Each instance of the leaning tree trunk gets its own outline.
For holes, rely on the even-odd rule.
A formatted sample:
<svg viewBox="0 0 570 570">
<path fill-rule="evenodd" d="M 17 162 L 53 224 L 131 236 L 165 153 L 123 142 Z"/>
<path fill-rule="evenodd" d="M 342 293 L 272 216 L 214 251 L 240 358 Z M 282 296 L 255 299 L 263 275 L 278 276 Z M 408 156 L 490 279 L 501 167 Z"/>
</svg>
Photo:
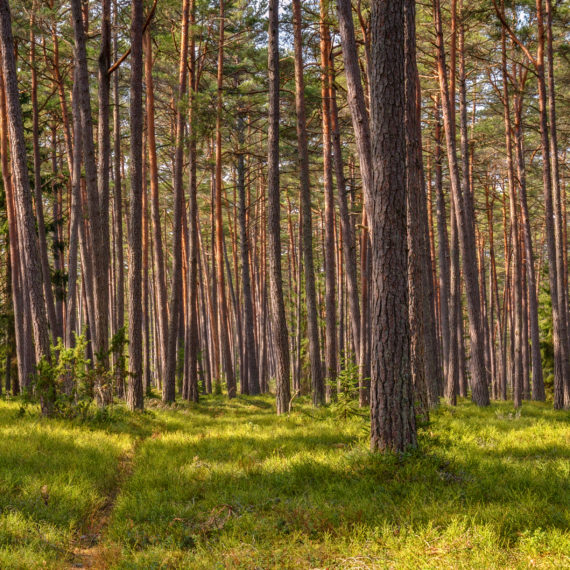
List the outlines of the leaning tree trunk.
<svg viewBox="0 0 570 570">
<path fill-rule="evenodd" d="M 410 362 L 410 337 L 408 309 L 407 217 L 406 194 L 406 153 L 405 90 L 405 31 L 404 0 L 373 0 L 371 8 L 371 67 L 369 71 L 371 91 L 370 96 L 374 194 L 366 205 L 370 215 L 373 260 L 372 267 L 371 323 L 372 330 L 371 411 L 371 446 L 373 450 L 405 451 L 408 446 L 417 446 L 412 374 Z"/>
<path fill-rule="evenodd" d="M 270 290 L 273 331 L 273 342 L 276 365 L 276 402 L 277 414 L 287 413 L 291 398 L 290 387 L 290 362 L 288 333 L 283 294 L 281 259 L 282 255 L 281 246 L 279 158 L 279 42 L 278 0 L 269 0 L 269 45 L 268 54 L 269 88 L 268 159 L 267 220 Z"/>
</svg>

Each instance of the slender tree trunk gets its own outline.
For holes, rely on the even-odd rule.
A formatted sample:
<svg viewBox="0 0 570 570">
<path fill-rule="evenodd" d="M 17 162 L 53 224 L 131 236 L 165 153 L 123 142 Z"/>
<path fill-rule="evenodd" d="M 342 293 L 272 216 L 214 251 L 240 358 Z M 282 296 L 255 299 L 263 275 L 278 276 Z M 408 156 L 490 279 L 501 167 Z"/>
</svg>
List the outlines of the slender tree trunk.
<svg viewBox="0 0 570 570">
<path fill-rule="evenodd" d="M 144 405 L 143 378 L 142 330 L 142 234 L 143 150 L 143 118 L 142 95 L 143 65 L 143 0 L 132 0 L 131 9 L 131 77 L 130 102 L 130 180 L 128 239 L 129 245 L 129 270 L 128 275 L 129 297 L 128 301 L 129 321 L 129 368 L 130 378 L 127 396 L 127 403 L 130 410 L 142 409 Z"/>
<path fill-rule="evenodd" d="M 156 279 L 156 290 L 158 306 L 157 317 L 160 345 L 160 358 L 163 363 L 167 352 L 168 322 L 167 296 L 163 245 L 160 216 L 158 170 L 156 147 L 155 122 L 154 87 L 152 74 L 153 62 L 150 28 L 145 35 L 145 72 L 147 131 L 149 150 L 149 159 L 151 202 L 152 234 L 154 250 L 154 263 Z"/>
<path fill-rule="evenodd" d="M 94 296 L 94 304 L 95 316 L 90 321 L 92 336 L 94 340 L 94 353 L 101 355 L 106 354 L 108 341 L 108 275 L 109 257 L 106 253 L 108 246 L 108 233 L 104 234 L 104 225 L 103 218 L 108 216 L 108 212 L 103 213 L 102 209 L 105 205 L 98 192 L 97 164 L 96 165 L 89 87 L 89 76 L 87 63 L 86 44 L 82 8 L 80 0 L 72 0 L 71 7 L 75 42 L 76 64 L 78 68 L 79 92 L 83 137 L 83 150 L 88 210 L 90 226 L 90 243 L 92 266 L 91 270 L 93 279 L 92 292 Z"/>
<path fill-rule="evenodd" d="M 57 344 L 57 339 L 63 335 L 59 328 L 55 308 L 51 279 L 51 272 L 49 264 L 46 233 L 43 208 L 43 199 L 41 175 L 41 166 L 39 136 L 39 117 L 37 95 L 37 77 L 35 55 L 35 5 L 33 6 L 30 26 L 30 57 L 31 79 L 31 92 L 33 119 L 33 145 L 34 167 L 34 187 L 35 207 L 37 223 L 39 249 L 41 257 L 41 265 L 43 277 L 43 288 L 46 301 L 46 307 L 53 346 Z"/>
<path fill-rule="evenodd" d="M 189 136 L 190 151 L 189 156 L 189 171 L 190 175 L 189 196 L 189 256 L 188 263 L 189 303 L 188 342 L 186 346 L 186 351 L 188 375 L 188 399 L 194 402 L 198 402 L 199 396 L 197 371 L 198 359 L 198 236 L 197 219 L 198 215 L 197 194 L 197 170 L 196 135 L 193 122 L 195 112 L 194 107 L 194 99 L 196 87 L 195 35 L 194 28 L 196 20 L 196 0 L 191 0 L 190 13 L 190 40 L 189 51 L 190 73 Z"/>
<path fill-rule="evenodd" d="M 0 65 L 0 155 L 3 185 L 6 198 L 6 211 L 8 223 L 9 250 L 11 266 L 11 283 L 14 319 L 16 349 L 19 377 L 14 380 L 14 390 L 18 388 L 27 389 L 30 383 L 30 376 L 32 368 L 27 354 L 32 343 L 26 335 L 24 303 L 26 302 L 23 293 L 26 289 L 22 281 L 24 253 L 20 251 L 19 232 L 17 225 L 17 217 L 15 209 L 15 200 L 9 168 L 8 143 L 8 122 L 2 65 Z M 6 392 L 10 391 L 7 385 Z"/>
<path fill-rule="evenodd" d="M 94 269 L 97 276 L 98 287 L 105 287 L 105 292 L 99 292 L 101 306 L 97 309 L 101 315 L 105 311 L 104 319 L 100 321 L 101 325 L 98 340 L 99 350 L 108 350 L 109 282 L 110 254 L 109 221 L 110 192 L 109 187 L 111 145 L 110 140 L 110 75 L 108 71 L 111 66 L 111 0 L 101 0 L 101 43 L 98 61 L 98 123 L 97 127 L 98 143 L 98 186 L 99 216 L 97 233 L 101 242 L 101 246 L 97 256 L 94 260 L 97 264 Z M 108 359 L 105 353 L 104 362 L 108 367 Z"/>
<path fill-rule="evenodd" d="M 501 43 L 502 49 L 502 72 L 504 117 L 506 144 L 507 171 L 509 190 L 510 217 L 513 249 L 513 293 L 514 331 L 514 359 L 513 396 L 515 409 L 522 405 L 523 377 L 522 354 L 522 326 L 523 328 L 521 257 L 519 245 L 518 213 L 514 173 L 509 96 L 506 45 L 506 33 L 502 27 Z"/>
<path fill-rule="evenodd" d="M 330 90 L 332 134 L 333 150 L 340 220 L 342 231 L 342 243 L 346 272 L 347 292 L 353 337 L 355 341 L 355 354 L 359 357 L 360 325 L 360 309 L 358 293 L 356 250 L 353 228 L 351 223 L 347 198 L 347 192 L 343 164 L 337 103 L 335 83 L 333 79 Z M 334 74 L 334 60 L 331 60 L 331 68 Z"/>
<path fill-rule="evenodd" d="M 516 98 L 515 103 L 515 148 L 517 159 L 517 172 L 520 190 L 519 194 L 526 265 L 528 290 L 528 310 L 530 319 L 530 332 L 532 355 L 532 400 L 545 401 L 545 393 L 541 354 L 540 349 L 540 339 L 538 313 L 537 286 L 535 272 L 535 265 L 532 241 L 532 234 L 526 188 L 526 172 L 524 154 L 524 143 L 522 127 L 522 98 Z"/>
<path fill-rule="evenodd" d="M 68 276 L 67 311 L 66 336 L 66 347 L 71 348 L 75 345 L 75 318 L 77 293 L 78 257 L 79 225 L 81 221 L 81 165 L 82 145 L 81 118 L 79 106 L 79 86 L 76 72 L 74 79 L 72 106 L 75 145 L 73 157 L 71 209 L 69 247 Z"/>
<path fill-rule="evenodd" d="M 119 73 L 117 69 L 113 77 L 113 116 L 114 160 L 113 164 L 114 170 L 114 209 L 115 213 L 114 222 L 115 250 L 117 269 L 116 312 L 116 330 L 123 328 L 125 311 L 124 300 L 125 295 L 124 280 L 123 221 L 122 187 L 121 166 L 121 138 L 120 115 Z M 117 394 L 120 398 L 124 397 L 124 380 L 121 367 L 117 367 L 116 381 L 117 385 Z M 118 30 L 116 30 L 113 37 L 113 45 L 114 59 L 117 60 L 118 46 Z M 114 0 L 114 26 L 117 27 L 118 9 L 117 0 Z"/>
<path fill-rule="evenodd" d="M 475 245 L 475 239 L 473 234 L 474 222 L 468 218 L 470 212 L 466 208 L 460 185 L 459 171 L 457 163 L 455 138 L 451 126 L 453 119 L 450 106 L 449 89 L 447 83 L 443 37 L 439 0 L 434 0 L 434 8 L 437 38 L 439 79 L 442 96 L 442 104 L 447 143 L 448 156 L 453 203 L 456 211 L 460 246 L 464 270 L 464 275 L 469 316 L 471 346 L 472 398 L 477 405 L 485 406 L 490 403 L 489 399 L 487 375 L 485 365 L 485 356 L 484 337 L 482 329 L 477 264 Z"/>
<path fill-rule="evenodd" d="M 301 195 L 301 213 L 303 220 L 303 253 L 305 269 L 305 280 L 309 345 L 313 394 L 313 404 L 318 407 L 324 403 L 324 384 L 321 366 L 316 298 L 315 275 L 313 254 L 312 233 L 311 194 L 309 168 L 304 85 L 304 70 L 302 48 L 302 28 L 301 5 L 300 0 L 293 0 L 295 60 L 295 76 L 296 90 L 295 95 L 297 119 L 297 132 L 299 148 L 299 167 Z"/>
<path fill-rule="evenodd" d="M 283 293 L 281 257 L 282 257 L 281 244 L 279 158 L 279 88 L 280 84 L 279 65 L 279 27 L 278 0 L 271 0 L 269 4 L 269 39 L 268 46 L 269 92 L 268 158 L 268 179 L 267 200 L 269 271 L 270 293 L 273 330 L 273 342 L 276 360 L 276 406 L 278 415 L 287 412 L 291 398 L 290 387 L 290 362 L 287 325 Z"/>
<path fill-rule="evenodd" d="M 184 0 L 182 12 L 182 23 L 179 72 L 178 99 L 176 115 L 176 143 L 174 161 L 174 178 L 173 183 L 174 191 L 173 228 L 172 232 L 173 240 L 173 250 L 172 273 L 170 308 L 170 320 L 168 324 L 168 340 L 166 358 L 164 359 L 163 388 L 162 398 L 164 402 L 175 402 L 177 347 L 177 341 L 180 313 L 182 306 L 182 213 L 184 199 L 183 180 L 184 156 L 183 150 L 184 142 L 184 115 L 180 107 L 186 94 L 187 86 L 188 32 L 189 20 L 189 0 Z"/>
<path fill-rule="evenodd" d="M 228 325 L 228 308 L 224 274 L 223 247 L 222 192 L 222 126 L 223 114 L 222 105 L 224 50 L 224 35 L 225 23 L 224 0 L 220 0 L 220 18 L 219 22 L 220 32 L 218 48 L 217 92 L 216 147 L 215 196 L 216 237 L 216 265 L 218 281 L 219 300 L 220 336 L 222 356 L 228 394 L 229 399 L 236 397 L 236 383 L 232 361 Z"/>
<path fill-rule="evenodd" d="M 336 313 L 335 240 L 334 234 L 335 224 L 332 161 L 331 118 L 330 63 L 329 54 L 331 50 L 328 20 L 328 0 L 320 0 L 320 36 L 321 70 L 322 117 L 323 141 L 323 169 L 325 204 L 324 222 L 325 244 L 325 357 L 326 398 L 329 402 L 334 397 L 338 363 L 337 359 L 338 345 L 336 325 L 337 317 Z"/>
</svg>

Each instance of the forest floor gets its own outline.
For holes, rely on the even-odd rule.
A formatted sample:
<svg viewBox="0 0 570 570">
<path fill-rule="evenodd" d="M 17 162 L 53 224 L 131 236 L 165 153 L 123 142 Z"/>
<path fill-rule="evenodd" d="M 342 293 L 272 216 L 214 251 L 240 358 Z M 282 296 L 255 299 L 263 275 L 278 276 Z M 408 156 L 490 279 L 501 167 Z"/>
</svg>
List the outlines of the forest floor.
<svg viewBox="0 0 570 570">
<path fill-rule="evenodd" d="M 240 397 L 228 403 L 223 397 L 207 396 L 197 405 L 179 403 L 165 408 L 158 399 L 148 399 L 145 413 L 128 413 L 120 403 L 106 414 L 95 413 L 87 420 L 41 419 L 37 407 L 23 407 L 18 399 L 0 400 L 0 570 L 93 568 L 98 570 L 157 569 L 363 569 L 570 569 L 570 414 L 552 411 L 551 404 L 524 403 L 520 415 L 506 402 L 481 410 L 464 400 L 454 409 L 443 405 L 421 430 L 419 451 L 396 456 L 369 453 L 367 426 L 363 417 L 341 420 L 328 409 L 314 410 L 305 399 L 295 400 L 291 416 L 276 417 L 272 397 Z"/>
</svg>

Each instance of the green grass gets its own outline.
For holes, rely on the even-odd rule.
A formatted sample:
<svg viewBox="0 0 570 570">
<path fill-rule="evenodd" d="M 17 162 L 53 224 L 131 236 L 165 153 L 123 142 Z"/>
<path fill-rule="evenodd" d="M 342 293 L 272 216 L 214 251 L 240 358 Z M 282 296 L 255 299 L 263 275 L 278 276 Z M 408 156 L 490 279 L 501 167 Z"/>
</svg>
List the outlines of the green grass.
<svg viewBox="0 0 570 570">
<path fill-rule="evenodd" d="M 420 433 L 420 451 L 403 455 L 370 454 L 364 420 L 337 421 L 328 410 L 313 411 L 306 400 L 296 404 L 290 417 L 276 417 L 271 397 L 241 397 L 231 402 L 210 395 L 198 405 L 179 404 L 166 409 L 155 399 L 144 414 L 129 414 L 119 405 L 106 417 L 86 421 L 40 420 L 37 410 L 17 418 L 18 402 L 0 402 L 0 569 L 71 568 L 76 564 L 111 570 L 166 568 L 195 569 L 477 569 L 570 568 L 570 415 L 553 411 L 548 404 L 525 403 L 519 417 L 509 404 L 496 404 L 482 411 L 464 400 L 456 409 L 443 406 Z M 46 484 L 50 498 L 46 506 L 41 489 Z"/>
</svg>

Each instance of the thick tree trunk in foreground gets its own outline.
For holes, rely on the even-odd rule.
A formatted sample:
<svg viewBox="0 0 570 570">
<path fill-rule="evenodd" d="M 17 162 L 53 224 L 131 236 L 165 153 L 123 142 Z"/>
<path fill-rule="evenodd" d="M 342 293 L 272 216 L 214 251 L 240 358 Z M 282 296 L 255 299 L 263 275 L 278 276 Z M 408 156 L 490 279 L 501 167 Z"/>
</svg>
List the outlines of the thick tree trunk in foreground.
<svg viewBox="0 0 570 570">
<path fill-rule="evenodd" d="M 410 446 L 416 446 L 417 442 L 410 357 L 410 336 L 408 310 L 408 286 L 406 190 L 406 160 L 405 107 L 402 103 L 405 99 L 405 33 L 404 0 L 373 0 L 371 8 L 371 67 L 369 71 L 371 86 L 371 120 L 374 196 L 366 205 L 370 215 L 373 258 L 371 308 L 372 341 L 371 400 L 371 446 L 373 450 L 388 450 L 403 451 Z"/>
<path fill-rule="evenodd" d="M 278 415 L 287 412 L 291 398 L 290 387 L 290 366 L 289 343 L 282 284 L 280 204 L 279 169 L 279 58 L 278 31 L 279 27 L 278 12 L 278 0 L 269 0 L 269 40 L 268 59 L 269 81 L 268 167 L 268 199 L 267 204 L 269 269 L 271 306 L 273 329 L 273 344 L 275 349 L 276 369 L 276 406 Z"/>
</svg>

